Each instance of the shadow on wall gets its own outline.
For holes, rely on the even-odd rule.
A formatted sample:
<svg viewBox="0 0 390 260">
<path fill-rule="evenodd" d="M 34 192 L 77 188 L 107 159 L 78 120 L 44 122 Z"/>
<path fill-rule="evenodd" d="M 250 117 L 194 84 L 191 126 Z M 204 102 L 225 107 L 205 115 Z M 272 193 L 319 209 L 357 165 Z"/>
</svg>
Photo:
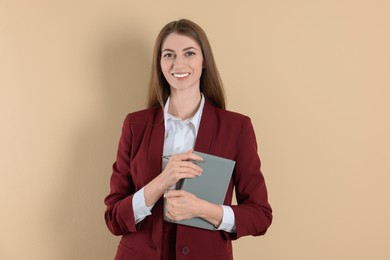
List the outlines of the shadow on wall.
<svg viewBox="0 0 390 260">
<path fill-rule="evenodd" d="M 67 260 L 72 259 L 113 259 L 118 245 L 118 239 L 111 234 L 106 227 L 104 220 L 104 214 L 105 206 L 103 201 L 109 190 L 109 180 L 112 172 L 111 167 L 116 157 L 116 152 L 123 121 L 127 113 L 144 108 L 150 71 L 151 50 L 146 49 L 145 44 L 141 37 L 135 37 L 133 32 L 127 39 L 113 41 L 101 50 L 101 88 L 95 90 L 103 93 L 101 114 L 97 112 L 95 119 L 88 120 L 78 127 L 75 131 L 74 145 L 68 168 L 64 174 L 66 178 L 61 186 L 64 190 L 58 191 L 60 196 L 55 207 L 58 213 L 54 229 L 60 238 L 61 259 Z"/>
</svg>

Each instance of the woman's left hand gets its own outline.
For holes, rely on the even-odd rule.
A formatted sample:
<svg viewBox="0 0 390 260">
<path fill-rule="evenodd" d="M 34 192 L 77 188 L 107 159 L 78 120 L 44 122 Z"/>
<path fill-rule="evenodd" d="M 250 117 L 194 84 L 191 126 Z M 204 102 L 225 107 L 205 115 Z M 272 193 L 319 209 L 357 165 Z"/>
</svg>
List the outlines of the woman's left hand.
<svg viewBox="0 0 390 260">
<path fill-rule="evenodd" d="M 215 226 L 220 226 L 223 216 L 223 210 L 221 205 L 217 205 L 209 202 L 205 200 L 199 198 L 193 194 L 182 190 L 171 190 L 164 195 L 166 202 L 166 216 L 170 219 L 175 221 L 179 221 L 189 219 L 195 217 L 199 217 L 204 219 L 210 223 Z"/>
<path fill-rule="evenodd" d="M 164 195 L 166 202 L 167 207 L 166 210 L 166 216 L 170 219 L 175 221 L 179 221 L 192 218 L 194 217 L 198 217 L 200 212 L 201 207 L 204 200 L 200 199 L 193 194 L 183 190 L 171 190 Z"/>
</svg>

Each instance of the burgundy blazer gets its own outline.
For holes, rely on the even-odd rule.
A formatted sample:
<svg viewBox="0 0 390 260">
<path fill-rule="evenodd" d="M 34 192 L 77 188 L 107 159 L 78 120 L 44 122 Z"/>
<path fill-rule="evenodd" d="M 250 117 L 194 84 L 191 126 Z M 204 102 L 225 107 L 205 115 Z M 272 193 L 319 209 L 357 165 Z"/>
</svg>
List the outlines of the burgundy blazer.
<svg viewBox="0 0 390 260">
<path fill-rule="evenodd" d="M 176 253 L 177 259 L 233 259 L 231 240 L 248 235 L 256 236 L 264 234 L 272 222 L 272 210 L 268 201 L 266 186 L 260 167 L 261 163 L 257 153 L 257 145 L 254 131 L 249 117 L 218 108 L 206 101 L 203 112 L 194 150 L 235 160 L 236 164 L 224 203 L 231 206 L 234 212 L 237 232 L 232 234 L 222 231 L 210 231 L 177 224 L 177 239 Z M 163 214 L 163 200 L 159 200 L 152 209 L 152 214 L 139 223 L 135 224 L 132 204 L 133 194 L 143 187 L 160 173 L 165 131 L 164 127 L 163 110 L 159 108 L 143 110 L 129 114 L 125 119 L 119 144 L 116 162 L 114 164 L 110 184 L 110 193 L 105 199 L 106 208 L 105 219 L 108 228 L 113 234 L 122 236 L 115 259 L 121 260 L 140 259 L 156 260 L 161 258 L 162 242 Z M 231 205 L 233 190 L 234 186 L 238 205 Z"/>
</svg>

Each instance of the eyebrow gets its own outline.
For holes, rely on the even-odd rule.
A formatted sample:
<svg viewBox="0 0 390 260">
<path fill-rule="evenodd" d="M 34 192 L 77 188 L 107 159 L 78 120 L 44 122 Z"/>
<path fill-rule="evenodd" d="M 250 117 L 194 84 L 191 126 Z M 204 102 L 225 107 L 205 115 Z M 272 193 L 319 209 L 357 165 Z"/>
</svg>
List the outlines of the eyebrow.
<svg viewBox="0 0 390 260">
<path fill-rule="evenodd" d="M 183 52 L 191 49 L 199 50 L 197 48 L 193 47 L 186 47 L 188 48 L 184 48 L 183 51 Z M 172 52 L 176 52 L 174 50 L 170 49 L 165 49 L 163 50 L 162 51 L 162 52 L 166 52 L 167 51 Z"/>
</svg>

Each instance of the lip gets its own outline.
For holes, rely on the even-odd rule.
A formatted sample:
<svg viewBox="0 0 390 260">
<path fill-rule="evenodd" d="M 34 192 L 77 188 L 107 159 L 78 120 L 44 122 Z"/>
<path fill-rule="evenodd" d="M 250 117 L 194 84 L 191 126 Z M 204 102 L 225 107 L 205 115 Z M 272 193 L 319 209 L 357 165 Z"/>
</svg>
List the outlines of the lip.
<svg viewBox="0 0 390 260">
<path fill-rule="evenodd" d="M 189 72 L 184 72 L 180 73 L 174 72 L 176 73 L 171 73 L 172 76 L 177 79 L 183 79 L 187 78 L 190 74 Z"/>
</svg>

